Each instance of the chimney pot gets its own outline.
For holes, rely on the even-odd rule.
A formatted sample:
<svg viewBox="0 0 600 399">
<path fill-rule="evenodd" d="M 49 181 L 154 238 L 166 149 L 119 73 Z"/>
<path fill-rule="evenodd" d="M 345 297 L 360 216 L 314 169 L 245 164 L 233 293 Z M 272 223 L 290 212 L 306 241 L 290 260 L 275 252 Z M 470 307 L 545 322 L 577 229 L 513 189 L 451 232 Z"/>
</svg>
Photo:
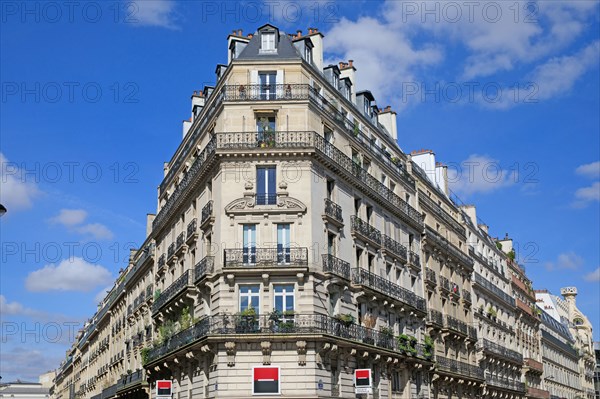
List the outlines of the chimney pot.
<svg viewBox="0 0 600 399">
<path fill-rule="evenodd" d="M 251 34 L 250 32 L 247 36 L 248 38 L 252 38 L 253 36 L 252 32 Z"/>
<path fill-rule="evenodd" d="M 238 36 L 242 36 L 242 29 L 239 29 L 238 32 Z"/>
<path fill-rule="evenodd" d="M 303 37 L 302 36 L 302 32 L 301 30 L 297 30 L 297 38 Z"/>
<path fill-rule="evenodd" d="M 352 67 L 353 65 L 353 60 L 348 60 L 349 66 Z"/>
</svg>

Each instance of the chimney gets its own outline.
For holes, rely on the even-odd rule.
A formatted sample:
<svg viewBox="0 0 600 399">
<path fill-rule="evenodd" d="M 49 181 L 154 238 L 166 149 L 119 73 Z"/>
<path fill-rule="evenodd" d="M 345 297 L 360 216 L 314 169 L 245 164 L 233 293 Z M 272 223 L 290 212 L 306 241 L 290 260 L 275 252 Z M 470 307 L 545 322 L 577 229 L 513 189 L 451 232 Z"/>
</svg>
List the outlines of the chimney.
<svg viewBox="0 0 600 399">
<path fill-rule="evenodd" d="M 348 77 L 351 83 L 351 102 L 356 104 L 356 89 L 355 85 L 356 85 L 355 75 L 356 69 L 352 65 L 353 60 L 349 60 L 349 63 L 339 62 L 340 75 L 340 79 Z"/>
<path fill-rule="evenodd" d="M 254 34 L 250 33 L 246 36 L 251 39 L 253 36 L 253 35 Z"/>
<path fill-rule="evenodd" d="M 297 36 L 295 37 L 300 38 L 302 37 L 302 32 L 301 30 L 297 30 Z"/>
<path fill-rule="evenodd" d="M 436 172 L 436 178 L 438 185 L 445 194 L 447 196 L 449 196 L 447 166 L 441 163 L 437 163 L 435 168 Z"/>
<path fill-rule="evenodd" d="M 154 220 L 156 215 L 154 214 L 147 214 L 146 229 L 146 237 L 149 237 L 152 231 L 152 224 Z"/>
<path fill-rule="evenodd" d="M 243 29 L 239 29 L 237 32 L 237 35 L 241 37 L 243 37 L 242 30 Z"/>
<path fill-rule="evenodd" d="M 489 235 L 489 226 L 485 224 L 480 224 L 477 226 L 487 234 Z"/>
<path fill-rule="evenodd" d="M 377 114 L 377 119 L 380 124 L 384 126 L 394 140 L 397 141 L 398 137 L 397 129 L 396 112 L 393 111 L 389 105 L 385 109 Z"/>
<path fill-rule="evenodd" d="M 186 138 L 185 137 L 189 130 L 192 124 L 192 119 L 190 116 L 190 119 L 182 121 L 182 138 Z"/>
<path fill-rule="evenodd" d="M 310 34 L 310 38 L 313 44 L 313 62 L 319 71 L 323 69 L 323 40 L 324 36 L 319 32 L 317 28 L 312 28 L 312 34 Z M 354 81 L 353 84 L 354 86 Z"/>
<path fill-rule="evenodd" d="M 435 165 L 436 165 L 434 152 L 430 150 L 421 150 L 419 151 L 415 151 L 411 153 L 412 160 L 424 171 L 431 182 L 435 185 Z"/>
</svg>

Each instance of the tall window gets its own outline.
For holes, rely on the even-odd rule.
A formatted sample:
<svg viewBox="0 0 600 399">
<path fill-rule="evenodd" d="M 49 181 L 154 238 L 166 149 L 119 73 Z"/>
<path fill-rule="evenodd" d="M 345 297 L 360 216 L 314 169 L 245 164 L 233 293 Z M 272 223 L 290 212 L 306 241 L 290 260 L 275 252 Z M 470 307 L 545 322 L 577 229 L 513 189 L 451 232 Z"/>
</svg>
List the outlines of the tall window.
<svg viewBox="0 0 600 399">
<path fill-rule="evenodd" d="M 311 46 L 305 45 L 304 52 L 304 57 L 305 59 L 308 63 L 312 63 L 312 48 L 310 47 Z"/>
<path fill-rule="evenodd" d="M 257 182 L 256 205 L 272 205 L 276 204 L 276 169 L 273 165 L 269 167 L 257 167 L 256 172 L 257 170 Z"/>
<path fill-rule="evenodd" d="M 240 311 L 243 311 L 247 309 L 251 308 L 255 309 L 256 313 L 260 313 L 260 285 L 244 285 L 239 287 Z"/>
<path fill-rule="evenodd" d="M 288 311 L 295 311 L 294 284 L 287 284 L 285 285 L 274 285 L 274 309 L 282 313 Z"/>
<path fill-rule="evenodd" d="M 277 224 L 277 253 L 278 263 L 290 263 L 290 224 Z"/>
<path fill-rule="evenodd" d="M 258 118 L 256 122 L 257 132 L 258 145 L 262 147 L 269 147 L 274 145 L 275 143 L 276 120 L 274 116 L 267 117 L 262 117 Z"/>
<path fill-rule="evenodd" d="M 273 52 L 276 50 L 275 43 L 275 32 L 265 32 L 261 33 L 261 51 L 266 52 Z"/>
<path fill-rule="evenodd" d="M 243 264 L 252 264 L 256 263 L 256 225 L 252 224 L 243 225 Z"/>
<path fill-rule="evenodd" d="M 328 240 L 327 244 L 328 254 L 331 255 L 335 256 L 336 254 L 336 244 L 335 246 L 336 239 L 336 235 L 332 233 L 329 233 L 328 236 Z"/>
<path fill-rule="evenodd" d="M 260 100 L 274 100 L 276 96 L 276 72 L 259 72 L 260 96 Z"/>
</svg>

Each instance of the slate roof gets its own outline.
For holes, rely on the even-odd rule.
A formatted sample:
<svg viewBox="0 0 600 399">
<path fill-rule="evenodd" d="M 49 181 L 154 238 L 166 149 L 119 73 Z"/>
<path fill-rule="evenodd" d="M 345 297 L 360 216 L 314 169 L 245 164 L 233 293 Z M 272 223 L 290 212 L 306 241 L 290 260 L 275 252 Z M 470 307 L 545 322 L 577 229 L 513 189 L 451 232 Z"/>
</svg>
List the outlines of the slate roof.
<svg viewBox="0 0 600 399">
<path fill-rule="evenodd" d="M 276 32 L 279 32 L 279 37 L 277 47 L 277 52 L 269 53 L 259 53 L 261 43 L 260 30 L 265 26 L 259 28 L 256 34 L 252 37 L 247 45 L 236 59 L 243 60 L 261 60 L 302 59 L 301 55 L 296 49 L 291 40 L 286 33 L 276 30 Z"/>
</svg>

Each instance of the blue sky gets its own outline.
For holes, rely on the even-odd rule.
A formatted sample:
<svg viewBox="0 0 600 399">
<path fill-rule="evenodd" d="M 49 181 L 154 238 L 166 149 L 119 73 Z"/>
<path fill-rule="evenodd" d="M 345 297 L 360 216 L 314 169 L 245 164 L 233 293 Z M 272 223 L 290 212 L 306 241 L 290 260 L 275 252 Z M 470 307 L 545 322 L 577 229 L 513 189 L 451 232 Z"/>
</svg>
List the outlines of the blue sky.
<svg viewBox="0 0 600 399">
<path fill-rule="evenodd" d="M 2 2 L 0 11 L 1 87 L 0 149 L 2 166 L 1 201 L 10 210 L 0 221 L 1 240 L 0 299 L 3 332 L 0 371 L 4 382 L 18 377 L 34 380 L 39 373 L 57 366 L 64 354 L 72 327 L 93 313 L 98 299 L 127 261 L 129 248 L 139 246 L 145 238 L 145 215 L 156 210 L 156 188 L 162 177 L 162 162 L 169 160 L 181 138 L 181 121 L 190 115 L 190 94 L 215 81 L 215 64 L 227 62 L 226 35 L 236 28 L 249 32 L 270 21 L 289 33 L 317 26 L 325 35 L 326 61 L 331 62 L 353 59 L 357 70 L 357 89 L 371 89 L 380 106 L 391 105 L 398 113 L 399 145 L 406 151 L 428 148 L 454 171 L 452 189 L 464 203 L 476 203 L 479 217 L 489 225 L 492 236 L 508 234 L 519 244 L 519 255 L 536 288 L 546 288 L 558 294 L 561 287 L 574 285 L 579 288 L 578 303 L 591 320 L 599 340 L 600 257 L 599 208 L 600 193 L 599 6 L 598 1 L 568 2 L 453 2 L 332 2 L 307 0 L 239 3 L 190 1 L 84 2 L 73 8 L 62 2 Z"/>
</svg>

